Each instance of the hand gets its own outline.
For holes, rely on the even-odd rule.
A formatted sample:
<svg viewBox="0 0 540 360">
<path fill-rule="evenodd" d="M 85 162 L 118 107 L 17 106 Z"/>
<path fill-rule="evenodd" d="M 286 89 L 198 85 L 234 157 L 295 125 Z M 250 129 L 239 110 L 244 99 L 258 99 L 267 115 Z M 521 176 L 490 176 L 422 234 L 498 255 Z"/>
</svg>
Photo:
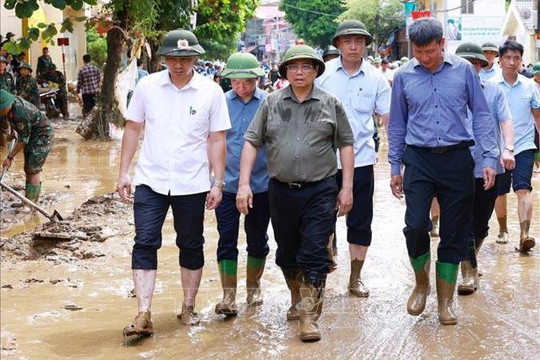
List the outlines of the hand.
<svg viewBox="0 0 540 360">
<path fill-rule="evenodd" d="M 132 197 L 131 184 L 131 178 L 129 175 L 125 174 L 126 175 L 119 175 L 117 186 L 117 191 L 124 202 L 130 202 Z"/>
<path fill-rule="evenodd" d="M 335 210 L 338 211 L 337 217 L 338 216 L 339 217 L 344 215 L 348 213 L 351 209 L 353 204 L 353 198 L 352 189 L 347 189 L 349 190 L 342 189 L 339 193 L 336 201 Z"/>
<path fill-rule="evenodd" d="M 251 189 L 249 185 L 241 185 L 238 190 L 236 198 L 236 204 L 238 211 L 245 215 L 248 215 L 249 209 L 253 207 L 253 195 Z"/>
<path fill-rule="evenodd" d="M 392 193 L 396 198 L 401 199 L 403 198 L 403 180 L 401 175 L 392 175 L 390 185 Z"/>
<path fill-rule="evenodd" d="M 487 190 L 494 186 L 496 173 L 494 169 L 489 167 L 485 167 L 483 168 L 484 190 Z"/>
<path fill-rule="evenodd" d="M 515 162 L 514 153 L 506 149 L 505 148 L 500 159 L 502 165 L 505 169 L 512 170 L 515 168 Z"/>
<path fill-rule="evenodd" d="M 209 210 L 213 210 L 217 208 L 221 202 L 222 198 L 222 188 L 216 186 L 212 186 L 209 193 L 207 194 L 206 201 L 206 209 Z"/>
<path fill-rule="evenodd" d="M 2 166 L 3 168 L 7 168 L 9 169 L 10 165 L 11 167 L 12 161 L 11 159 L 10 161 L 10 159 L 6 157 L 7 158 L 3 161 Z"/>
<path fill-rule="evenodd" d="M 19 140 L 18 139 L 18 133 L 13 129 L 12 129 L 8 137 L 8 141 L 9 140 L 11 141 L 13 139 Z"/>
</svg>

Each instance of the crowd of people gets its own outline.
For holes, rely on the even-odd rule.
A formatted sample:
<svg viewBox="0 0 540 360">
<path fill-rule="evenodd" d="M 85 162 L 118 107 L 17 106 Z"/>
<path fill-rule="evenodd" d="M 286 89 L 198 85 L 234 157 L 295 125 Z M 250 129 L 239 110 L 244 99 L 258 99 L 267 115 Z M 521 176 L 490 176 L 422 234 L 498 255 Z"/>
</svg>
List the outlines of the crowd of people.
<svg viewBox="0 0 540 360">
<path fill-rule="evenodd" d="M 462 43 L 453 55 L 446 51 L 442 24 L 433 17 L 414 20 L 409 30 L 414 59 L 402 58 L 398 69 L 391 69 L 388 59 L 363 57 L 373 38 L 362 22 L 353 19 L 341 22 L 322 58 L 308 44 L 295 45 L 286 51 L 280 64 L 260 64 L 254 55 L 240 51 L 229 56 L 224 68 L 198 59 L 206 53 L 195 35 L 187 30 L 169 31 L 156 54 L 164 58 L 165 70 L 140 76 L 129 103 L 123 139 L 117 190 L 123 200 L 134 202 L 135 233 L 131 264 L 138 311 L 134 321 L 122 330 L 125 336 L 154 334 L 151 310 L 162 238 L 161 232 L 168 210 L 172 209 L 183 292 L 182 308 L 178 318 L 186 326 L 200 323 L 195 304 L 204 265 L 204 209 L 215 211 L 219 236 L 217 258 L 223 295 L 213 310 L 227 317 L 237 316 L 238 238 L 242 214 L 247 243 L 246 290 L 248 307 L 263 304 L 261 281 L 269 252 L 267 229 L 271 221 L 277 246 L 275 262 L 281 268 L 292 302 L 284 317 L 300 323 L 300 340 L 317 342 L 322 336 L 317 322 L 322 314 L 327 275 L 336 268 L 336 218 L 346 216 L 346 236 L 350 256 L 349 295 L 362 298 L 371 296 L 361 275 L 372 239 L 374 168 L 377 162 L 377 124 L 381 124 L 388 136 L 388 159 L 391 167 L 390 190 L 397 199 L 405 198 L 406 209 L 404 233 L 415 285 L 406 303 L 406 312 L 417 317 L 424 311 L 430 290 L 431 234 L 440 238 L 434 265 L 439 322 L 444 325 L 455 325 L 459 319 L 452 305 L 457 286 L 458 294 L 472 294 L 478 289 L 477 253 L 488 234 L 490 217 L 495 209 L 500 228 L 497 243 L 509 242 L 505 199 L 511 188 L 517 194 L 520 234 L 514 240 L 517 250 L 526 254 L 536 243 L 529 230 L 532 219 L 532 175 L 538 147 L 533 141 L 540 128 L 540 62 L 532 67 L 533 81 L 522 74 L 523 45 L 508 39 L 503 45 Z M 15 154 L 24 148 L 30 174 L 38 173 L 50 148 L 53 127 L 30 103 L 3 90 L 0 112 L 19 136 L 19 143 L 2 165 L 9 166 Z M 77 88 L 92 106 L 99 83 L 85 80 L 91 74 L 98 76 L 86 57 Z M 133 181 L 129 169 L 144 132 Z M 438 205 L 436 222 L 430 213 L 435 198 Z M 42 77 L 51 69 L 49 63 L 37 69 Z M 26 182 L 37 187 L 40 178 L 29 177 Z M 32 68 L 18 66 L 27 78 Z M 459 265 L 463 279 L 457 285 Z M 263 78 L 273 85 L 260 86 Z"/>
</svg>

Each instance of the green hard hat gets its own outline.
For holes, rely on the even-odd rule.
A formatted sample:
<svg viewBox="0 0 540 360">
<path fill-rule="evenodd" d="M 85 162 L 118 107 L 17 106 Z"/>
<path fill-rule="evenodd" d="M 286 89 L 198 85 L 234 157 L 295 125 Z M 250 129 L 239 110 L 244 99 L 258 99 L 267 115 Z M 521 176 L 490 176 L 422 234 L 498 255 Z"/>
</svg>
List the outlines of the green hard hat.
<svg viewBox="0 0 540 360">
<path fill-rule="evenodd" d="M 323 59 L 328 55 L 337 55 L 339 56 L 341 54 L 339 50 L 335 46 L 331 45 L 327 45 L 322 54 Z"/>
<path fill-rule="evenodd" d="M 532 69 L 532 73 L 533 75 L 537 75 L 540 74 L 540 62 L 538 62 L 534 64 Z"/>
<path fill-rule="evenodd" d="M 57 68 L 57 66 L 53 63 L 52 62 L 48 65 L 47 69 L 50 70 L 56 70 Z"/>
<path fill-rule="evenodd" d="M 162 43 L 156 55 L 170 57 L 181 57 L 196 56 L 204 54 L 205 50 L 200 46 L 197 38 L 191 31 L 185 30 L 173 30 L 168 33 Z"/>
<path fill-rule="evenodd" d="M 476 44 L 471 42 L 460 44 L 456 50 L 455 55 L 459 56 L 468 60 L 473 59 L 480 60 L 482 63 L 482 67 L 488 66 L 488 62 L 480 46 Z"/>
<path fill-rule="evenodd" d="M 376 63 L 382 63 L 382 58 L 378 57 L 377 57 L 375 58 L 374 58 L 373 62 Z"/>
<path fill-rule="evenodd" d="M 7 64 L 8 62 L 7 58 L 3 56 L 0 56 L 0 62 L 3 62 Z"/>
<path fill-rule="evenodd" d="M 0 92 L 0 110 L 3 110 L 12 105 L 13 101 L 14 103 L 15 96 L 4 89 L 1 89 Z"/>
<path fill-rule="evenodd" d="M 316 61 L 319 66 L 317 77 L 323 74 L 325 68 L 325 64 L 322 59 L 318 57 L 314 49 L 307 45 L 295 45 L 286 51 L 282 62 L 279 67 L 279 72 L 282 78 L 286 79 L 286 66 L 289 61 L 300 59 L 311 59 Z"/>
<path fill-rule="evenodd" d="M 405 64 L 406 63 L 410 60 L 408 57 L 404 56 L 405 57 L 402 57 L 399 61 L 401 65 Z"/>
<path fill-rule="evenodd" d="M 233 54 L 228 58 L 226 63 L 225 68 L 222 73 L 222 76 L 227 78 L 234 79 L 244 79 L 260 77 L 264 75 L 264 71 L 261 68 L 257 59 L 253 54 L 249 53 L 238 52 Z"/>
<path fill-rule="evenodd" d="M 20 62 L 22 63 L 16 68 L 18 69 L 25 68 L 31 71 L 32 71 L 32 69 L 30 65 L 24 62 Z"/>
<path fill-rule="evenodd" d="M 498 47 L 495 43 L 491 42 L 487 42 L 483 44 L 481 48 L 482 51 L 493 51 L 497 53 L 497 56 L 499 56 L 499 51 Z"/>
<path fill-rule="evenodd" d="M 350 35 L 362 35 L 366 36 L 366 46 L 370 44 L 373 38 L 371 34 L 367 30 L 364 24 L 360 21 L 353 19 L 343 21 L 339 24 L 337 30 L 332 39 L 332 45 L 336 46 L 337 40 L 339 36 Z"/>
</svg>

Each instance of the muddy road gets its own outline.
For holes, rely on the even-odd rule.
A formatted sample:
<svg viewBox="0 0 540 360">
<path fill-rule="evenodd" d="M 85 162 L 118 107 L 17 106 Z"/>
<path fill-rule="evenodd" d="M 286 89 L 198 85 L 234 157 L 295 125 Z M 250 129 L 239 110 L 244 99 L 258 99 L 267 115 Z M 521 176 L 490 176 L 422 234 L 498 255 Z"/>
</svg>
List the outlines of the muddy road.
<svg viewBox="0 0 540 360">
<path fill-rule="evenodd" d="M 494 218 L 491 222 L 492 231 L 480 252 L 479 265 L 484 274 L 480 281 L 480 290 L 473 295 L 456 297 L 455 305 L 459 318 L 457 326 L 439 326 L 432 265 L 432 293 L 429 297 L 425 312 L 417 318 L 406 313 L 406 300 L 414 284 L 402 232 L 405 203 L 392 198 L 389 188 L 389 170 L 383 145 L 380 162 L 376 169 L 375 210 L 373 242 L 363 270 L 363 280 L 372 295 L 365 299 L 352 298 L 347 293 L 349 262 L 344 219 L 338 221 L 338 269 L 328 277 L 323 314 L 319 323 L 323 338 L 319 343 L 303 344 L 297 337 L 298 323 L 285 321 L 290 299 L 281 271 L 274 264 L 275 241 L 269 229 L 271 250 L 263 279 L 264 305 L 255 309 L 245 308 L 245 238 L 240 238 L 238 317 L 226 320 L 212 312 L 221 295 L 216 257 L 217 235 L 214 213 L 207 211 L 205 227 L 205 266 L 196 308 L 202 319 L 200 326 L 188 327 L 181 325 L 175 315 L 181 311 L 182 295 L 172 221 L 170 214 L 163 231 L 164 244 L 159 253 L 159 268 L 152 312 L 156 331 L 155 337 L 129 343 L 122 338 L 122 328 L 130 323 L 136 313 L 136 300 L 133 296 L 130 264 L 133 224 L 131 204 L 120 203 L 114 192 L 120 152 L 120 141 L 86 142 L 73 131 L 76 125 L 72 122 L 59 125 L 56 134 L 57 141 L 43 172 L 44 206 L 51 211 L 57 209 L 67 220 L 47 227 L 42 215 L 16 214 L 8 204 L 12 200 L 2 191 L 1 278 L 1 359 L 161 359 L 302 358 L 349 359 L 535 359 L 540 347 L 540 250 L 538 246 L 527 256 L 514 251 L 519 231 L 515 194 L 509 197 L 510 230 L 511 242 L 506 245 L 495 244 L 497 225 Z M 19 158 L 5 180 L 21 189 L 24 181 L 21 162 Z M 534 220 L 530 233 L 540 239 L 540 221 Z M 540 211 L 540 194 L 535 189 L 534 196 L 536 220 Z M 540 189 L 540 174 L 534 174 L 533 187 Z M 437 239 L 432 240 L 432 251 L 436 251 Z"/>
</svg>

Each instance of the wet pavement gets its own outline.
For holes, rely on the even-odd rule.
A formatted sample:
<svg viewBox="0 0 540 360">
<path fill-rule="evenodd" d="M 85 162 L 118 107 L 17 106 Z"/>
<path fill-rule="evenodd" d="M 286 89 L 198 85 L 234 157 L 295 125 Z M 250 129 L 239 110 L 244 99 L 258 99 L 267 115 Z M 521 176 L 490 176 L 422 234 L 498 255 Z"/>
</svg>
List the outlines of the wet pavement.
<svg viewBox="0 0 540 360">
<path fill-rule="evenodd" d="M 205 227 L 205 267 L 196 307 L 202 319 L 201 326 L 188 327 L 181 325 L 175 315 L 180 311 L 182 298 L 177 251 L 170 213 L 163 232 L 165 242 L 159 253 L 158 278 L 152 311 L 156 333 L 154 337 L 136 341 L 125 341 L 121 330 L 136 316 L 136 299 L 132 297 L 130 254 L 133 234 L 132 215 L 129 207 L 103 217 L 92 215 L 96 225 L 114 227 L 118 234 L 96 244 L 103 256 L 86 259 L 73 258 L 66 261 L 53 261 L 44 257 L 27 262 L 8 252 L 1 264 L 1 358 L 54 359 L 212 358 L 221 359 L 258 357 L 292 359 L 313 357 L 339 359 L 533 359 L 540 348 L 540 250 L 537 246 L 528 256 L 514 251 L 519 232 L 515 194 L 509 197 L 509 226 L 511 239 L 508 245 L 495 244 L 497 220 L 490 221 L 493 230 L 480 251 L 479 265 L 484 274 L 481 278 L 479 291 L 470 296 L 456 296 L 455 305 L 459 319 L 457 326 L 442 326 L 438 324 L 433 265 L 431 273 L 432 291 L 424 313 L 416 318 L 406 313 L 406 300 L 413 286 L 413 277 L 408 260 L 403 233 L 404 202 L 392 197 L 389 187 L 389 170 L 383 145 L 380 162 L 376 167 L 375 214 L 373 225 L 373 240 L 362 274 L 363 280 L 372 295 L 365 299 L 349 297 L 346 290 L 349 268 L 344 219 L 338 221 L 338 270 L 329 275 L 322 318 L 319 322 L 323 338 L 319 343 L 301 343 L 297 336 L 299 322 L 287 322 L 285 317 L 290 297 L 281 273 L 274 263 L 275 242 L 269 229 L 271 250 L 263 278 L 264 304 L 257 308 L 247 308 L 245 301 L 245 237 L 240 238 L 238 317 L 226 320 L 212 312 L 221 295 L 216 257 L 217 234 L 213 212 L 207 212 Z M 58 127 L 56 144 L 43 172 L 44 192 L 54 198 L 46 208 L 68 215 L 90 197 L 114 192 L 120 153 L 120 141 L 87 142 L 74 132 L 75 122 Z M 8 230 L 2 230 L 2 237 L 6 238 L 45 221 L 43 217 L 24 216 Z M 18 160 L 7 179 L 10 184 L 20 184 L 23 180 L 22 165 Z M 540 238 L 540 221 L 531 223 L 531 235 Z M 535 220 L 540 210 L 540 194 L 534 190 Z M 533 187 L 540 188 L 540 174 L 534 174 Z M 437 239 L 432 240 L 432 254 L 436 251 Z M 24 236 L 12 238 L 26 241 Z"/>
</svg>

